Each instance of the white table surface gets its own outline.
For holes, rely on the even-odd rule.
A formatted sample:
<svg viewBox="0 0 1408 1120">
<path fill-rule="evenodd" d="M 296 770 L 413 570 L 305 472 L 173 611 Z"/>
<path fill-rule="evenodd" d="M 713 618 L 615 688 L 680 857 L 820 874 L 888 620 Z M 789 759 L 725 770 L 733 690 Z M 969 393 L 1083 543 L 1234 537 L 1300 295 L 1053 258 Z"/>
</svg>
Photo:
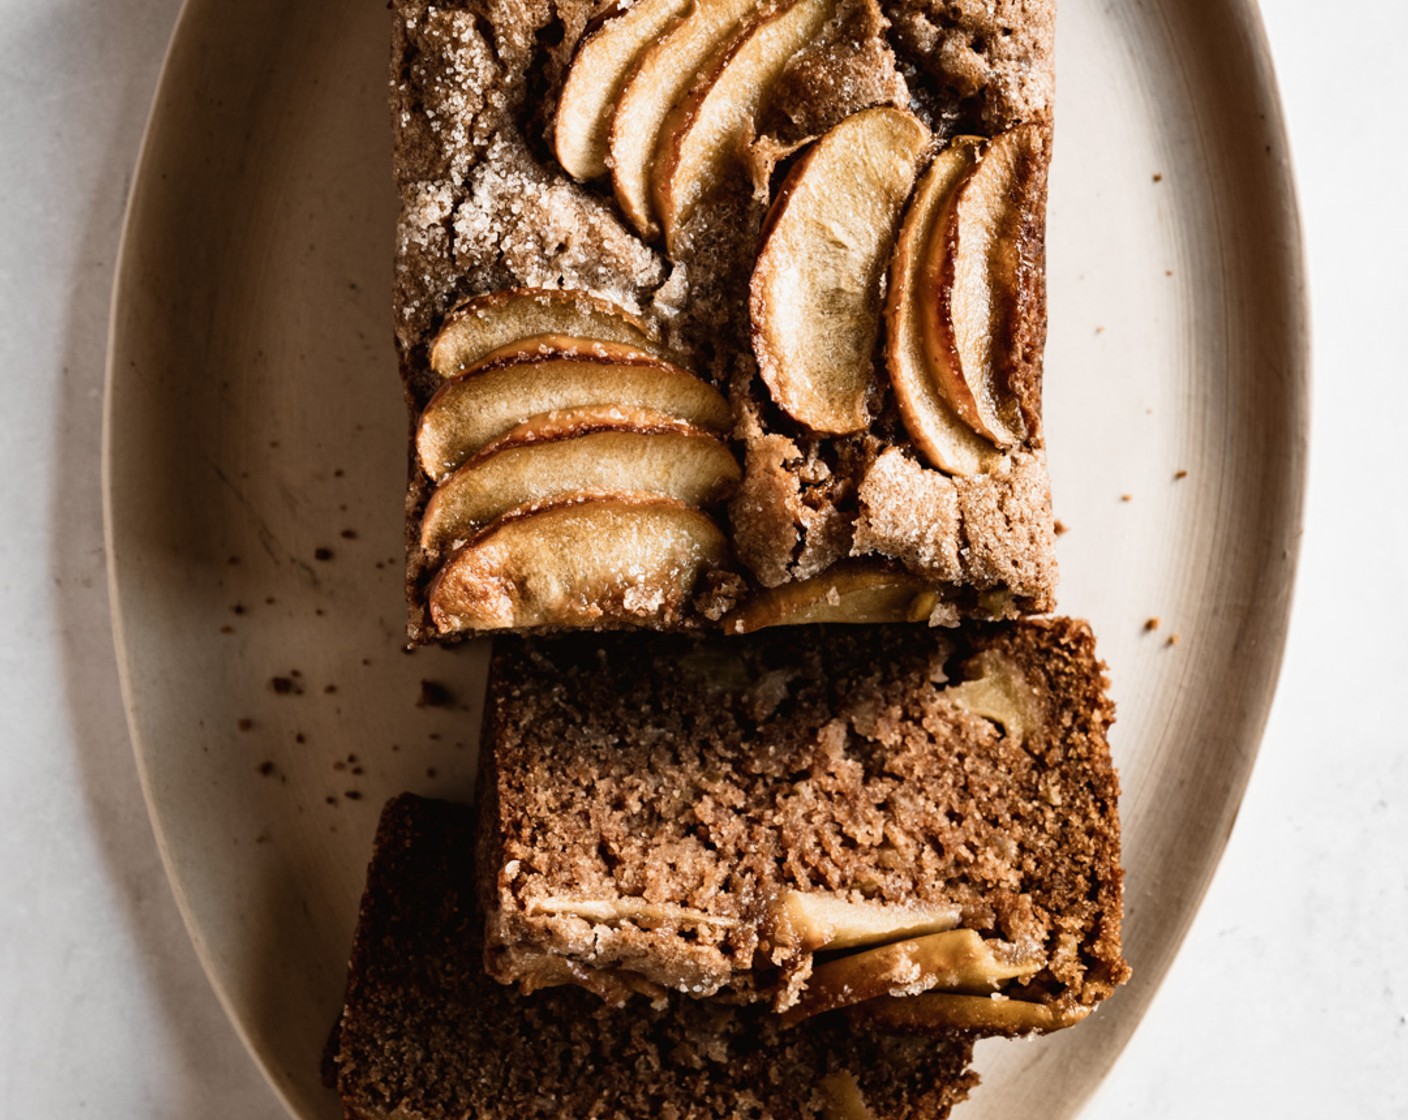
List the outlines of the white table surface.
<svg viewBox="0 0 1408 1120">
<path fill-rule="evenodd" d="M 1314 303 L 1315 369 L 1311 482 L 1296 609 L 1283 681 L 1247 800 L 1210 894 L 1165 987 L 1086 1118 L 1408 1117 L 1408 598 L 1408 432 L 1408 271 L 1408 114 L 1401 91 L 1408 8 L 1401 0 L 1268 0 L 1263 8 L 1280 75 L 1300 181 Z M 220 1010 L 183 929 L 147 823 L 122 713 L 108 617 L 99 487 L 99 430 L 108 302 L 123 207 L 140 135 L 179 0 L 0 0 L 0 344 L 9 378 L 0 410 L 0 907 L 0 1117 L 279 1118 L 285 1115 Z"/>
</svg>

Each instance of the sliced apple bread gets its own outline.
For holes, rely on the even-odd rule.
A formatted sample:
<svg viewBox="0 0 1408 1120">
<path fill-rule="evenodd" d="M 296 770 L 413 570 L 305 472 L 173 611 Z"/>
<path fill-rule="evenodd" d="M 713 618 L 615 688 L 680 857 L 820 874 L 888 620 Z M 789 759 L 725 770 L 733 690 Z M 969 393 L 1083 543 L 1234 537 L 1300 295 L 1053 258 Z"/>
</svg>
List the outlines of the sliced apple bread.
<svg viewBox="0 0 1408 1120">
<path fill-rule="evenodd" d="M 482 759 L 481 873 L 487 918 L 486 966 L 499 980 L 531 989 L 574 981 L 617 1003 L 639 990 L 769 1001 L 791 1021 L 842 1008 L 862 1017 L 1007 1035 L 1050 1030 L 1079 1021 L 1123 979 L 1117 785 L 1105 734 L 1113 714 L 1087 625 L 1058 619 L 967 625 L 953 633 L 909 626 L 821 627 L 711 640 L 593 635 L 501 641 L 492 662 Z"/>
<path fill-rule="evenodd" d="M 566 628 L 749 629 L 824 620 L 954 624 L 962 617 L 998 619 L 1051 609 L 1056 576 L 1040 402 L 1045 319 L 1044 222 L 1050 139 L 1052 47 L 1050 0 L 955 4 L 921 0 L 647 0 L 608 7 L 585 0 L 393 0 L 395 168 L 402 201 L 395 292 L 397 342 L 416 433 L 407 510 L 409 633 L 414 642 L 488 631 Z"/>
<path fill-rule="evenodd" d="M 547 1120 L 589 1116 L 612 1120 L 665 1116 L 686 1120 L 730 1120 L 744 1115 L 775 1120 L 867 1117 L 871 1120 L 942 1120 L 977 1080 L 966 1070 L 972 1046 L 955 1035 L 941 1040 L 851 1032 L 842 1024 L 820 1020 L 788 1031 L 758 1009 L 697 1004 L 682 997 L 623 1010 L 606 1008 L 592 996 L 570 988 L 523 997 L 487 978 L 481 967 L 479 915 L 470 859 L 473 813 L 468 808 L 406 795 L 390 802 L 383 811 L 350 963 L 345 1007 L 329 1048 L 328 1075 L 338 1089 L 348 1120 Z"/>
</svg>

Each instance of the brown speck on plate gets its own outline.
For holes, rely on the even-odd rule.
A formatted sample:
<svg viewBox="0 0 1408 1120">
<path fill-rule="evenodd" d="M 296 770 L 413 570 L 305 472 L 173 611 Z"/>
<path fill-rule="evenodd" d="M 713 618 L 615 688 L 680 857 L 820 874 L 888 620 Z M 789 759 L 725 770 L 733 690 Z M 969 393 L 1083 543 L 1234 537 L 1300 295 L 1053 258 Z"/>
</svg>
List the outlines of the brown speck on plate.
<svg viewBox="0 0 1408 1120">
<path fill-rule="evenodd" d="M 1062 521 L 1058 519 L 1053 522 L 1053 531 L 1056 536 L 1061 537 L 1069 531 L 1068 526 Z"/>
<path fill-rule="evenodd" d="M 246 732 L 252 730 L 254 726 L 254 721 L 249 718 L 240 718 L 237 722 L 238 730 Z"/>
<path fill-rule="evenodd" d="M 315 559 L 322 562 L 327 562 L 332 560 L 334 556 L 333 549 L 326 547 L 318 547 L 314 553 Z"/>
<path fill-rule="evenodd" d="M 293 678 L 284 676 L 275 676 L 270 679 L 269 686 L 277 695 L 300 695 L 303 691 L 301 684 Z"/>
<path fill-rule="evenodd" d="M 453 703 L 454 697 L 450 690 L 444 685 L 438 682 L 423 679 L 420 683 L 420 692 L 416 702 L 416 707 L 437 707 L 446 706 Z"/>
<path fill-rule="evenodd" d="M 272 775 L 275 769 L 275 764 L 271 761 L 266 760 L 259 765 L 257 769 L 259 774 L 266 777 Z"/>
<path fill-rule="evenodd" d="M 1150 632 L 1158 630 L 1162 620 L 1157 616 L 1152 616 L 1144 623 L 1144 629 Z"/>
<path fill-rule="evenodd" d="M 1187 478 L 1189 472 L 1185 469 L 1181 469 L 1176 471 L 1173 477 L 1176 482 Z"/>
</svg>

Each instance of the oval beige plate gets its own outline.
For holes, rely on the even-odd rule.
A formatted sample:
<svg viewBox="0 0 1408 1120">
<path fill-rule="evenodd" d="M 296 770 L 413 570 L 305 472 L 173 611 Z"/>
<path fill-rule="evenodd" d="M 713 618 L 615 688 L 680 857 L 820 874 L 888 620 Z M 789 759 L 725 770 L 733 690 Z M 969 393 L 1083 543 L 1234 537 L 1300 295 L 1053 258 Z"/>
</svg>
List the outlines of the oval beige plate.
<svg viewBox="0 0 1408 1120">
<path fill-rule="evenodd" d="M 406 425 L 389 333 L 393 200 L 385 90 L 389 17 L 382 3 L 189 0 L 167 61 L 131 203 L 114 305 L 108 393 L 107 504 L 114 609 L 131 727 L 159 842 L 192 936 L 222 1001 L 275 1087 L 298 1117 L 336 1117 L 336 1100 L 319 1085 L 318 1056 L 336 1012 L 365 863 L 380 802 L 403 789 L 463 799 L 471 790 L 484 651 L 401 653 L 401 511 Z M 1058 153 L 1051 210 L 1051 330 L 1046 403 L 1064 573 L 1062 609 L 1095 621 L 1121 710 L 1114 749 L 1123 774 L 1128 901 L 1127 948 L 1137 978 L 1085 1026 L 1046 1041 L 980 1046 L 985 1084 L 961 1115 L 1068 1117 L 1091 1094 L 1138 1023 L 1190 922 L 1223 847 L 1249 773 L 1279 667 L 1298 534 L 1306 433 L 1306 349 L 1299 236 L 1273 80 L 1253 6 L 1224 0 L 1158 0 L 1138 5 L 1061 0 Z"/>
</svg>

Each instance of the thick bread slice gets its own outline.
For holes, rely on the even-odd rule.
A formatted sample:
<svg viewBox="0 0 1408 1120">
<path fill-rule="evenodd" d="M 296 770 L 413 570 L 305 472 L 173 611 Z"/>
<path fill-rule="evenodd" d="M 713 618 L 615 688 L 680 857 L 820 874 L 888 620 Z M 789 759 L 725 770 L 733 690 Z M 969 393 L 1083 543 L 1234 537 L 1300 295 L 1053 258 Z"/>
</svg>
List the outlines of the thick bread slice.
<svg viewBox="0 0 1408 1120">
<path fill-rule="evenodd" d="M 488 967 L 500 980 L 530 987 L 558 980 L 565 966 L 609 996 L 598 976 L 629 972 L 665 988 L 735 998 L 772 997 L 781 1011 L 803 1001 L 817 950 L 849 950 L 960 927 L 975 931 L 1025 975 L 1001 986 L 1002 995 L 1047 1006 L 1042 1016 L 999 1016 L 988 1033 L 1018 1033 L 1070 1024 L 1083 1016 L 1128 976 L 1120 949 L 1122 883 L 1115 776 L 1105 735 L 1114 714 L 1087 624 L 1058 619 L 966 628 L 953 635 L 906 626 L 784 629 L 704 644 L 642 638 L 507 642 L 495 652 L 486 717 L 482 873 L 488 918 Z"/>
</svg>

